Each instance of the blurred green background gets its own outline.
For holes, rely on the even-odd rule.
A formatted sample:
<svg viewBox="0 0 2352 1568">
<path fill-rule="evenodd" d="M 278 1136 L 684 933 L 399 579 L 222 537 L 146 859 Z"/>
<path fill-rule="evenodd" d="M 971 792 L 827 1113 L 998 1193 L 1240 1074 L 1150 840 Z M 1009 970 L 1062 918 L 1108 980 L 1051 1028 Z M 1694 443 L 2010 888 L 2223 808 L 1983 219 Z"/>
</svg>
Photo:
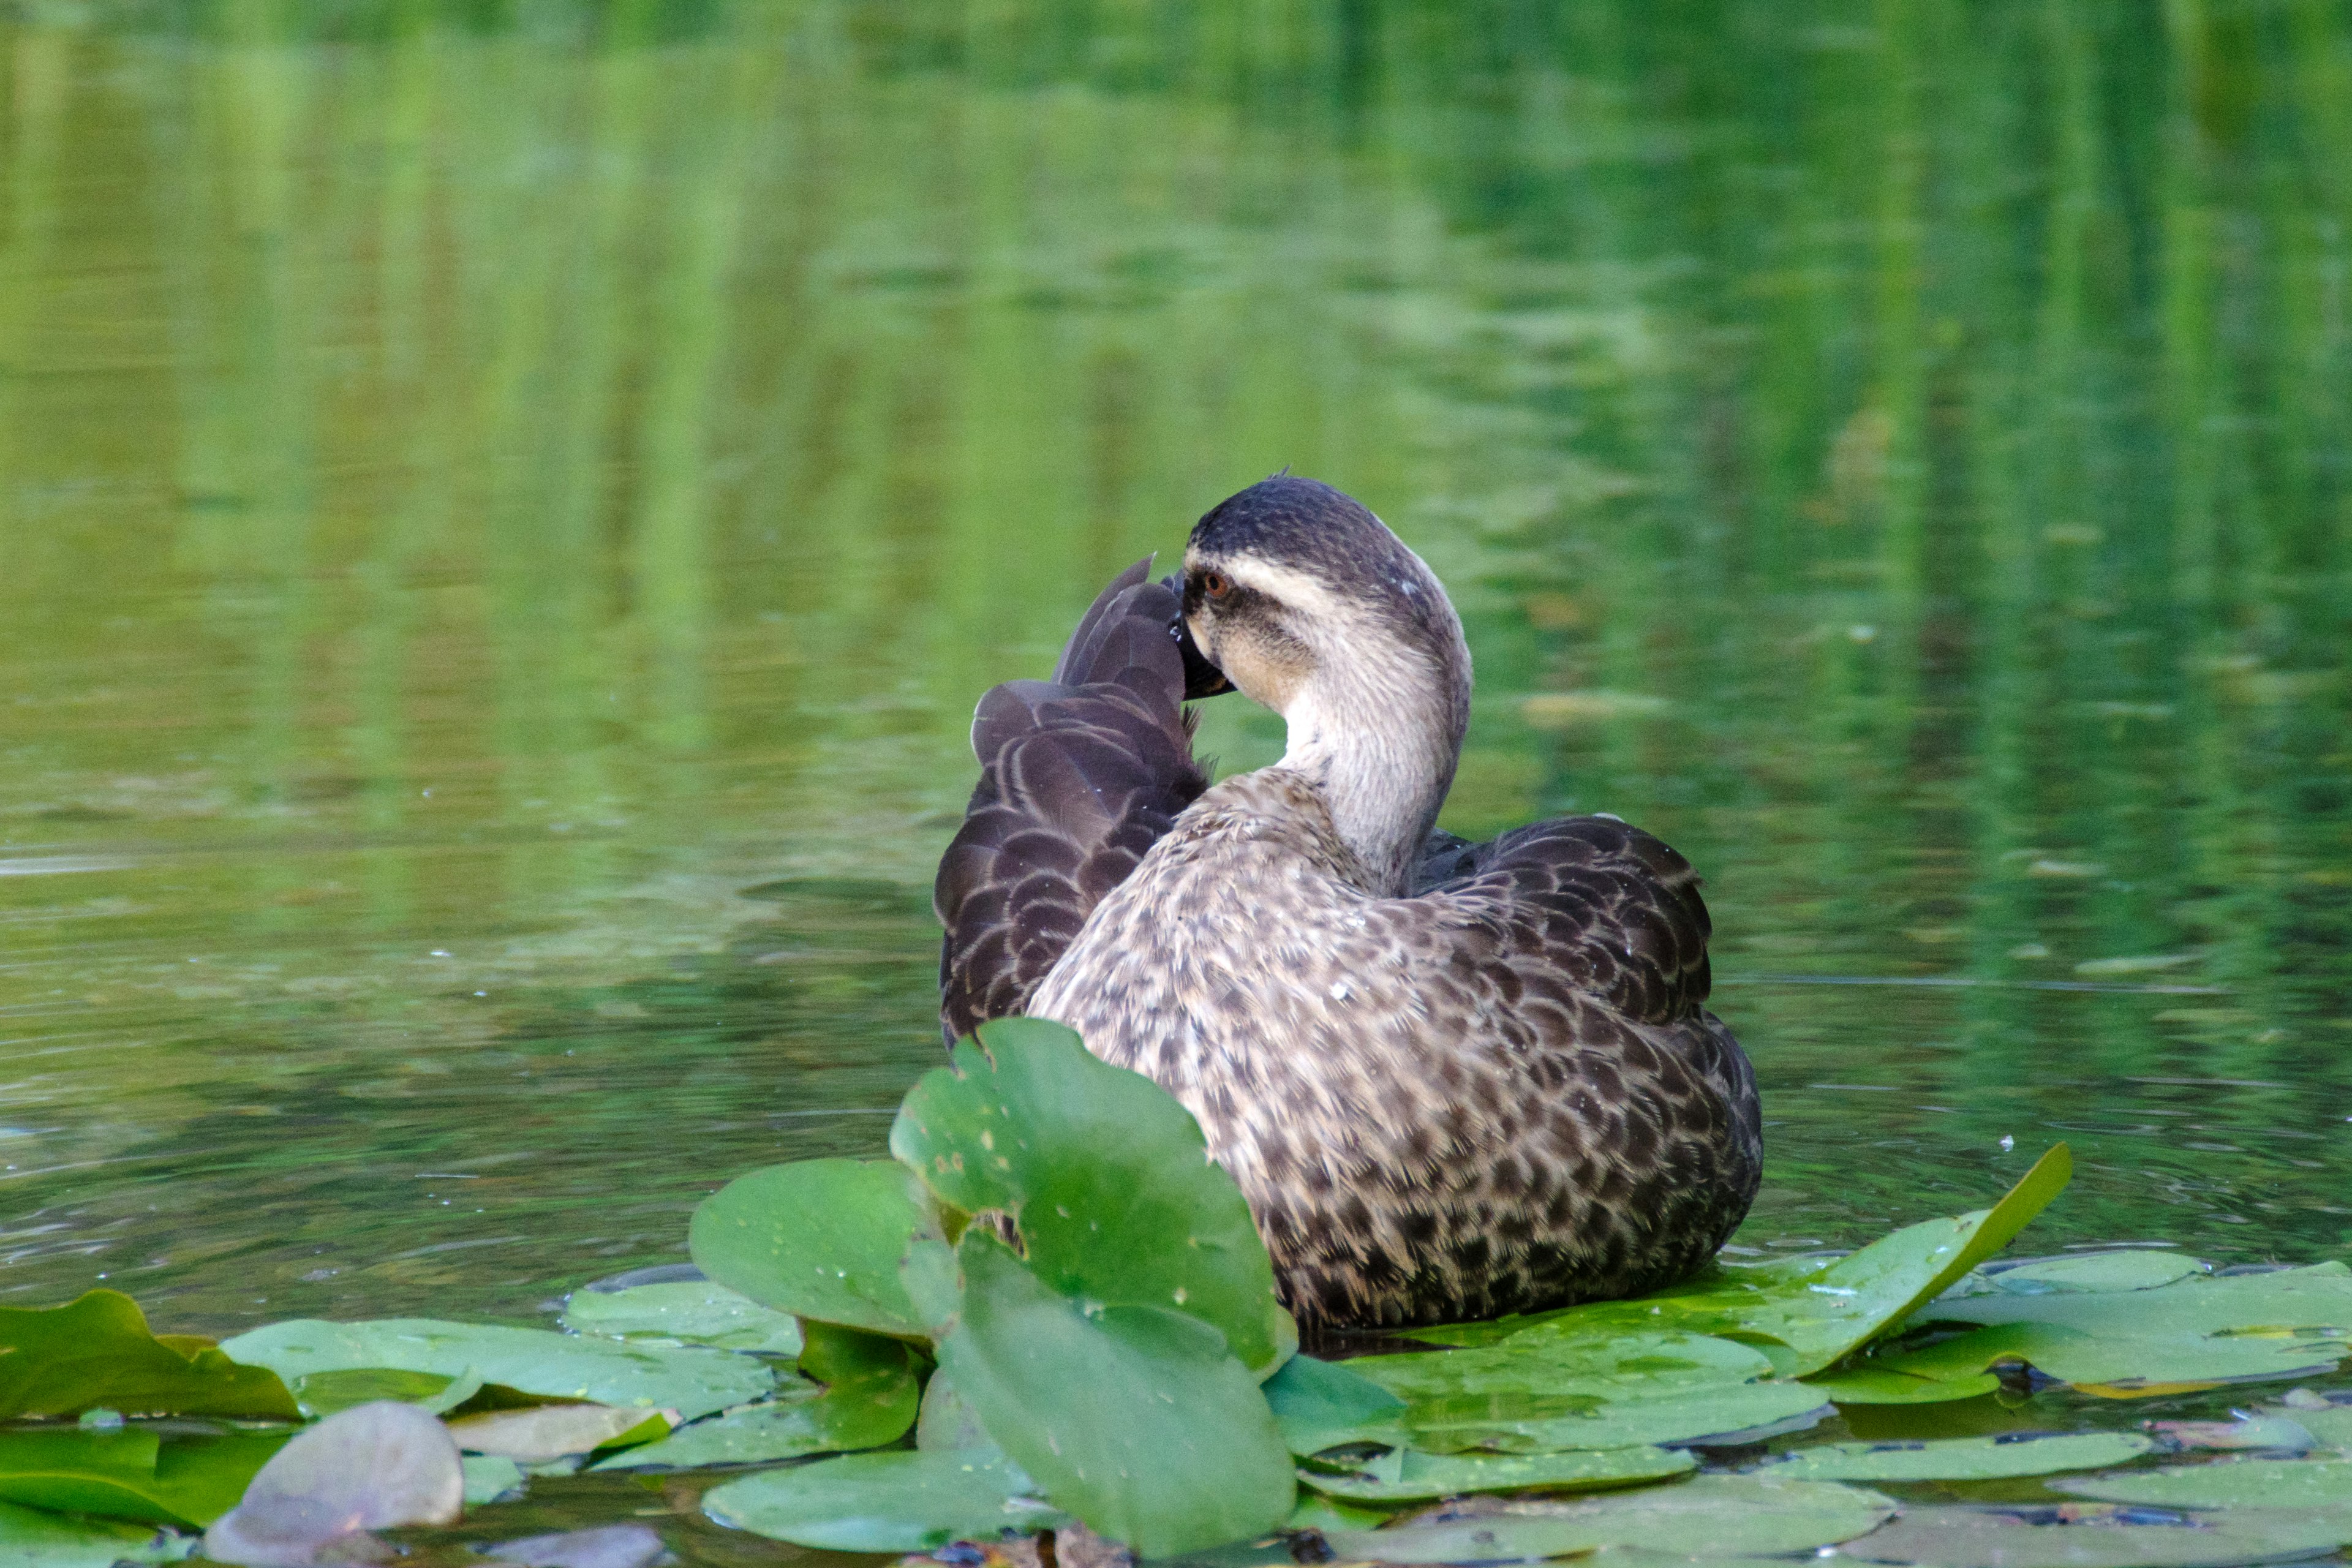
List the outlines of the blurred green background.
<svg viewBox="0 0 2352 1568">
<path fill-rule="evenodd" d="M 0 1300 L 59 1300 L 100 1279 L 139 1293 L 166 1327 L 212 1330 L 305 1313 L 513 1316 L 586 1278 L 681 1256 L 690 1205 L 751 1164 L 878 1146 L 899 1092 L 937 1058 L 929 877 L 971 784 L 968 715 L 988 683 L 1039 673 L 1099 584 L 1231 491 L 1285 464 L 1354 492 L 1430 558 L 1462 605 L 1479 668 L 1476 722 L 1447 825 L 1481 833 L 1545 812 L 1612 810 L 1675 842 L 1710 878 L 1720 1008 L 1768 1087 L 1769 1181 L 1741 1247 L 1834 1246 L 1980 1201 L 2064 1136 L 2083 1174 L 2025 1247 L 2160 1238 L 2228 1262 L 2339 1255 L 2352 1234 L 2352 5 L 2345 0 L 1672 0 L 1444 4 L 1388 0 L 0 5 Z M 1213 702 L 1205 743 L 1232 770 L 1277 753 L 1276 721 Z"/>
</svg>

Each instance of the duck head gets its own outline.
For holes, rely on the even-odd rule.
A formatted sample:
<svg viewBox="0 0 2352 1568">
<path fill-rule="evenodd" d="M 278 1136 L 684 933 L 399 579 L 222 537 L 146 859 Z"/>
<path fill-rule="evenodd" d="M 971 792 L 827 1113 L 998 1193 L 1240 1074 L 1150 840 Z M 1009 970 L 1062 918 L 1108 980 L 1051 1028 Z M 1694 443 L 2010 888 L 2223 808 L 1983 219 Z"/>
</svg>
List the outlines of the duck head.
<svg viewBox="0 0 2352 1568">
<path fill-rule="evenodd" d="M 1329 485 L 1285 474 L 1261 482 L 1219 503 L 1192 530 L 1181 574 L 1182 617 L 1200 656 L 1247 696 L 1285 717 L 1288 742 L 1280 766 L 1302 773 L 1318 786 L 1340 834 L 1369 869 L 1379 895 L 1401 894 L 1453 780 L 1467 721 L 1472 665 L 1458 617 L 1434 574 L 1370 511 Z"/>
</svg>

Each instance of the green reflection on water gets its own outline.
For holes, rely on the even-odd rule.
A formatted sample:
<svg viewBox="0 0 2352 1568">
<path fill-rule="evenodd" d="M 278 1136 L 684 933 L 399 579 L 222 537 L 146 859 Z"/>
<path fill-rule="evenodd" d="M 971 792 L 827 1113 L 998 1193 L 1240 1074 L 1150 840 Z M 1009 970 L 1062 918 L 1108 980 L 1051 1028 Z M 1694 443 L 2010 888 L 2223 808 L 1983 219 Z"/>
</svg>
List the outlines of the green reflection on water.
<svg viewBox="0 0 2352 1568">
<path fill-rule="evenodd" d="M 1286 463 L 1347 487 L 1388 517 L 1454 587 L 1480 666 L 1479 708 L 1448 826 L 1480 833 L 1544 811 L 1612 810 L 1669 837 L 1711 877 L 1720 1008 L 1748 1041 L 1769 1092 L 1771 1173 L 1744 1245 L 1842 1244 L 1987 1196 L 2062 1134 L 2084 1172 L 2040 1239 L 2164 1238 L 2225 1260 L 2341 1252 L 2352 1211 L 2352 15 L 2339 3 L 2047 5 L 1116 6 L 711 4 L 219 7 L 0 21 L 0 1293 L 62 1299 L 102 1273 L 185 1328 L 317 1312 L 533 1312 L 579 1279 L 679 1255 L 690 1204 L 749 1164 L 879 1146 L 885 1109 L 934 1057 L 928 877 L 971 780 L 963 726 L 987 682 L 1040 671 L 1097 585 L 1229 491 Z M 1229 768 L 1269 760 L 1279 726 L 1224 702 L 1204 731 Z"/>
</svg>

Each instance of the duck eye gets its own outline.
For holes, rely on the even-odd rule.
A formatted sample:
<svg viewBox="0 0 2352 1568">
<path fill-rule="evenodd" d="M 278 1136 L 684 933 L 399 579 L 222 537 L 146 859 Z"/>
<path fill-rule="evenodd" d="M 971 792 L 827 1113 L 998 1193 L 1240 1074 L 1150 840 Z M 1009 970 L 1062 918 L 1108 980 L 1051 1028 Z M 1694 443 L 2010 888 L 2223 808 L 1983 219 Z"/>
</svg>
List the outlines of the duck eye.
<svg viewBox="0 0 2352 1568">
<path fill-rule="evenodd" d="M 1202 579 L 1202 591 L 1212 599 L 1223 599 L 1230 592 L 1232 584 L 1224 575 L 1217 572 L 1212 571 L 1205 574 Z"/>
</svg>

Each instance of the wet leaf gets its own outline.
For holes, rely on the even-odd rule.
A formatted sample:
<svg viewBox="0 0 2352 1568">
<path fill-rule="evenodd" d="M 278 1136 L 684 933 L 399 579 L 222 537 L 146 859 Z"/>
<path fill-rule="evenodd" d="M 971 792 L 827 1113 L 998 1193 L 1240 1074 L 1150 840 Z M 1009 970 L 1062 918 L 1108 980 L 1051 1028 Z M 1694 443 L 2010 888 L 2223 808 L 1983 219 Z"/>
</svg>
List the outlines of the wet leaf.
<svg viewBox="0 0 2352 1568">
<path fill-rule="evenodd" d="M 2320 1447 L 2336 1449 L 2352 1449 L 2352 1404 L 2334 1404 L 2305 1390 L 2294 1390 L 2280 1405 L 2266 1407 L 2264 1413 L 2290 1418 L 2308 1431 Z"/>
<path fill-rule="evenodd" d="M 521 1468 L 511 1458 L 500 1456 L 464 1455 L 461 1465 L 464 1480 L 464 1502 L 468 1507 L 485 1505 L 520 1492 L 527 1484 Z"/>
<path fill-rule="evenodd" d="M 275 1373 L 257 1364 L 242 1364 L 207 1342 L 184 1335 L 159 1342 L 135 1302 L 117 1291 L 91 1290 L 69 1304 L 49 1309 L 0 1308 L 0 1416 L 73 1416 L 100 1406 L 129 1415 L 175 1415 L 295 1420 L 300 1415 L 292 1394 Z"/>
<path fill-rule="evenodd" d="M 1229 1175 L 1208 1161 L 1204 1139 L 1190 1112 L 1151 1080 L 1090 1057 L 1072 1031 L 1043 1020 L 1003 1019 L 982 1026 L 976 1040 L 958 1046 L 951 1067 L 929 1072 L 908 1096 L 892 1131 L 891 1150 L 948 1204 L 971 1215 L 994 1210 L 1013 1216 L 1029 1268 L 1055 1291 L 1111 1306 L 1156 1307 L 1181 1310 L 1218 1328 L 1234 1354 L 1261 1377 L 1272 1372 L 1296 1347 L 1296 1329 L 1275 1298 L 1271 1265 L 1244 1201 Z"/>
<path fill-rule="evenodd" d="M 1302 1467 L 1297 1473 L 1302 1483 L 1328 1495 L 1360 1501 L 1395 1501 L 1494 1491 L 1539 1489 L 1596 1489 L 1666 1478 L 1694 1469 L 1696 1462 L 1686 1452 L 1650 1447 L 1603 1449 L 1582 1449 L 1531 1454 L 1432 1454 L 1414 1449 L 1393 1449 L 1357 1468 L 1338 1471 L 1322 1465 Z"/>
<path fill-rule="evenodd" d="M 572 1332 L 661 1344 L 697 1343 L 722 1349 L 789 1357 L 799 1355 L 803 1337 L 793 1315 L 767 1307 L 711 1279 L 652 1283 L 607 1291 L 582 1289 L 568 1298 L 561 1324 Z"/>
<path fill-rule="evenodd" d="M 0 1560 L 13 1568 L 114 1568 L 119 1563 L 156 1563 L 182 1561 L 194 1550 L 194 1539 L 174 1537 L 155 1529 L 100 1520 L 68 1519 L 47 1511 L 0 1502 Z"/>
<path fill-rule="evenodd" d="M 982 1449 L 954 1452 L 897 1451 L 850 1455 L 747 1476 L 714 1488 L 703 1497 L 705 1512 L 722 1525 L 808 1547 L 845 1552 L 904 1552 L 929 1551 L 961 1539 L 986 1540 L 1006 1530 L 1033 1531 L 1063 1523 L 1067 1517 L 1036 1498 L 1034 1484 L 1000 1451 Z"/>
<path fill-rule="evenodd" d="M 1360 1358 L 1349 1370 L 1408 1401 L 1405 1421 L 1416 1445 L 1429 1449 L 1487 1447 L 1526 1449 L 1616 1448 L 1679 1442 L 1763 1426 L 1829 1408 L 1822 1393 L 1807 1384 L 1769 1381 L 1771 1363 L 1756 1348 L 1706 1336 L 1673 1333 L 1586 1334 L 1579 1321 L 1538 1325 L 1491 1347 Z"/>
<path fill-rule="evenodd" d="M 773 1401 L 741 1408 L 683 1427 L 665 1439 L 600 1459 L 591 1468 L 680 1468 L 771 1461 L 806 1455 L 879 1447 L 903 1436 L 916 1420 L 919 1398 L 910 1347 L 899 1341 L 833 1325 L 812 1322 L 802 1366 L 815 1382 L 797 1377 L 788 1380 Z"/>
<path fill-rule="evenodd" d="M 1719 1268 L 1692 1283 L 1631 1301 L 1598 1303 L 1521 1318 L 1413 1332 L 1430 1342 L 1476 1345 L 1503 1342 L 1537 1329 L 1595 1338 L 1631 1332 L 1682 1332 L 1722 1337 L 1758 1346 L 1783 1378 L 1819 1372 L 1905 1320 L 2005 1245 L 2063 1189 L 2071 1175 L 2071 1156 L 2063 1144 L 2054 1146 L 1990 1209 L 1906 1226 L 1848 1256 L 1811 1267 L 1782 1265 L 1769 1268 Z"/>
<path fill-rule="evenodd" d="M 463 1452 L 509 1458 L 520 1465 L 539 1465 L 567 1456 L 586 1454 L 618 1444 L 643 1445 L 667 1436 L 670 1429 L 667 1419 L 659 1411 L 649 1415 L 643 1408 L 625 1409 L 593 1403 L 547 1405 L 521 1409 L 485 1412 L 448 1422 L 448 1432 Z"/>
<path fill-rule="evenodd" d="M 768 1167 L 739 1178 L 698 1206 L 690 1225 L 690 1247 L 695 1262 L 711 1279 L 779 1312 L 892 1334 L 920 1336 L 927 1331 L 900 1282 L 899 1265 L 915 1240 L 941 1237 L 939 1215 L 925 1187 L 895 1162 L 825 1159 Z"/>
<path fill-rule="evenodd" d="M 2307 1427 L 2285 1414 L 2259 1413 L 2227 1421 L 2209 1422 L 2149 1422 L 2148 1430 L 2158 1438 L 2182 1449 L 2244 1450 L 2261 1449 L 2299 1454 L 2324 1447 Z"/>
<path fill-rule="evenodd" d="M 1873 1362 L 1805 1379 L 1805 1384 L 1822 1396 L 1841 1405 L 1905 1405 L 1948 1402 L 1977 1397 L 1999 1390 L 2000 1377 L 1990 1373 L 1958 1373 L 1949 1377 L 1925 1377 L 1899 1372 Z"/>
<path fill-rule="evenodd" d="M 2005 1434 L 1998 1436 L 1872 1443 L 1834 1443 L 1801 1448 L 1751 1473 L 1794 1479 L 1882 1482 L 1981 1479 L 2042 1475 L 2125 1463 L 2155 1447 L 2152 1438 L 2137 1433 L 2095 1432 L 2074 1434 Z"/>
<path fill-rule="evenodd" d="M 1403 1418 L 1408 1407 L 1403 1398 L 1347 1366 L 1302 1354 L 1292 1357 L 1262 1388 L 1290 1452 L 1304 1457 L 1346 1443 L 1373 1441 L 1395 1447 L 1406 1442 Z"/>
<path fill-rule="evenodd" d="M 1842 1555 L 1872 1563 L 1927 1564 L 1938 1568 L 2193 1568 L 2292 1559 L 2328 1550 L 2352 1531 L 2344 1515 L 2268 1510 L 2169 1523 L 2147 1521 L 2146 1514 L 2118 1510 L 1949 1507 L 1907 1507 L 1899 1519 L 1868 1536 L 1843 1544 Z"/>
<path fill-rule="evenodd" d="M 618 1524 L 509 1541 L 481 1549 L 491 1558 L 520 1564 L 524 1568 L 649 1568 L 667 1554 L 664 1542 L 652 1529 L 641 1524 Z"/>
<path fill-rule="evenodd" d="M 965 1280 L 961 1318 L 939 1347 L 940 1363 L 984 1426 L 1059 1508 L 1146 1555 L 1164 1555 L 1223 1543 L 1273 1526 L 1289 1511 L 1295 1499 L 1289 1456 L 1256 1381 L 1211 1325 L 1187 1313 L 1160 1307 L 1081 1304 L 1055 1291 L 982 1226 L 974 1225 L 958 1246 Z"/>
<path fill-rule="evenodd" d="M 2055 1489 L 2104 1501 L 2181 1509 L 2297 1508 L 2352 1508 L 2352 1459 L 2271 1459 L 2231 1458 L 2107 1476 L 2066 1478 L 2048 1483 Z"/>
<path fill-rule="evenodd" d="M 360 1405 L 388 1399 L 412 1404 L 432 1414 L 442 1415 L 459 1406 L 482 1391 L 482 1380 L 469 1370 L 459 1377 L 385 1368 L 372 1368 L 317 1373 L 292 1379 L 290 1385 L 305 1414 L 320 1417 Z"/>
<path fill-rule="evenodd" d="M 207 1530 L 203 1549 L 210 1559 L 245 1568 L 307 1568 L 329 1553 L 348 1552 L 356 1540 L 379 1528 L 452 1522 L 463 1509 L 464 1479 L 459 1452 L 438 1420 L 407 1404 L 382 1402 L 341 1412 L 298 1434 L 255 1477 L 238 1505 Z"/>
<path fill-rule="evenodd" d="M 955 1390 L 951 1377 L 935 1371 L 923 1390 L 916 1431 L 916 1447 L 928 1450 L 943 1450 L 993 1446 L 976 1415 Z"/>
<path fill-rule="evenodd" d="M 471 1373 L 486 1382 L 542 1397 L 592 1401 L 618 1406 L 674 1409 L 687 1420 L 764 1396 L 774 1385 L 774 1373 L 766 1363 L 746 1355 L 698 1346 L 663 1348 L 563 1334 L 551 1331 L 414 1319 L 396 1319 L 345 1323 L 299 1320 L 272 1324 L 226 1342 L 223 1348 L 240 1359 L 295 1379 L 326 1372 L 385 1368 L 457 1377 Z"/>
<path fill-rule="evenodd" d="M 0 1499 L 29 1506 L 201 1529 L 236 1505 L 251 1479 L 291 1436 L 291 1430 L 217 1434 L 174 1434 L 168 1441 L 153 1428 L 131 1426 L 107 1430 L 18 1428 L 0 1432 Z"/>
<path fill-rule="evenodd" d="M 1523 1502 L 1457 1521 L 1414 1522 L 1363 1532 L 1328 1531 L 1326 1538 L 1338 1558 L 1412 1564 L 1503 1561 L 1556 1556 L 1611 1545 L 1635 1546 L 1664 1553 L 1769 1555 L 1809 1551 L 1861 1537 L 1888 1517 L 1895 1505 L 1874 1492 L 1834 1483 L 1710 1474 L 1671 1485 L 1569 1502 Z"/>
<path fill-rule="evenodd" d="M 2024 1262 L 1982 1276 L 1994 1289 L 2011 1294 L 2032 1294 L 2062 1291 L 2113 1291 L 2153 1289 L 2209 1272 L 2200 1261 L 2182 1254 L 2136 1248 L 2090 1253 Z"/>
</svg>

